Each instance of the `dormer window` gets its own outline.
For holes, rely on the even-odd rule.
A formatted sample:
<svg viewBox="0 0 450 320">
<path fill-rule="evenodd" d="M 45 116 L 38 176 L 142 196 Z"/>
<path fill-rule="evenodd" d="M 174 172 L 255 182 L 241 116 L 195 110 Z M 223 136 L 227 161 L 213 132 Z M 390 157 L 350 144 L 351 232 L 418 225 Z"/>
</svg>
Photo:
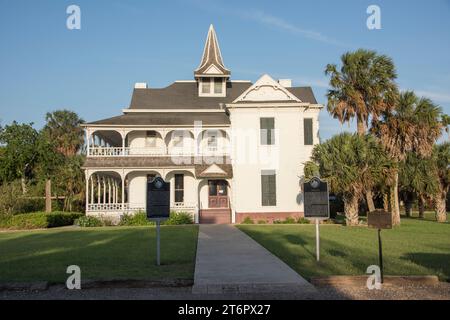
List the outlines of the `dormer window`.
<svg viewBox="0 0 450 320">
<path fill-rule="evenodd" d="M 215 97 L 213 96 L 222 97 L 226 96 L 226 79 L 219 77 L 202 77 L 200 79 L 199 92 L 199 96 L 210 97 Z"/>
<path fill-rule="evenodd" d="M 201 93 L 204 94 L 210 94 L 211 89 L 211 85 L 210 80 L 209 78 L 202 78 L 201 81 Z"/>
<path fill-rule="evenodd" d="M 214 94 L 222 94 L 223 90 L 222 86 L 223 84 L 223 80 L 220 78 L 214 78 Z"/>
</svg>

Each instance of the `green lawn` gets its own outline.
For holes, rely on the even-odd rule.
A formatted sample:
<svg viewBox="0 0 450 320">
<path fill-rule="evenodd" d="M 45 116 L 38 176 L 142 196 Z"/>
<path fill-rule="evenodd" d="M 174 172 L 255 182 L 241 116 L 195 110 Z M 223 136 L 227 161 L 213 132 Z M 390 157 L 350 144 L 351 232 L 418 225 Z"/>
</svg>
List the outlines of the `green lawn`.
<svg viewBox="0 0 450 320">
<path fill-rule="evenodd" d="M 315 225 L 240 225 L 239 228 L 285 262 L 300 274 L 305 277 L 333 275 L 363 275 L 369 265 L 378 264 L 378 250 L 377 231 L 366 227 L 347 227 L 332 225 L 323 225 L 320 230 L 321 242 L 321 260 L 318 264 L 315 259 Z M 403 218 L 401 227 L 382 231 L 383 248 L 385 275 L 437 275 L 442 280 L 450 280 L 450 223 L 440 224 L 430 221 Z"/>
<path fill-rule="evenodd" d="M 193 279 L 197 241 L 198 226 L 161 226 L 161 267 L 155 266 L 156 246 L 156 229 L 152 227 L 122 227 L 78 229 L 58 229 L 42 231 L 14 232 L 0 232 L 0 281 L 43 281 L 60 282 L 67 280 L 66 268 L 70 265 L 78 265 L 81 269 L 82 279 L 99 280 L 124 279 L 144 279 L 148 280 L 163 279 Z"/>
</svg>

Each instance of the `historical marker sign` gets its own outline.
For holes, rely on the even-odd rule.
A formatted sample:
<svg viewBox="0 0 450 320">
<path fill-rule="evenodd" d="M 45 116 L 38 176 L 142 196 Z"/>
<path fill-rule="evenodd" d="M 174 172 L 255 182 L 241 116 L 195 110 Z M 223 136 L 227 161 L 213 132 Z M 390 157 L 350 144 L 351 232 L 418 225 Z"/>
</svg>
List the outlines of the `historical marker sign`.
<svg viewBox="0 0 450 320">
<path fill-rule="evenodd" d="M 383 210 L 377 210 L 370 212 L 368 215 L 368 226 L 372 228 L 381 229 L 392 229 L 392 217 L 391 213 Z"/>
<path fill-rule="evenodd" d="M 147 203 L 146 207 L 147 217 L 150 220 L 160 220 L 168 219 L 170 214 L 170 183 L 165 182 L 161 177 L 157 177 L 151 181 L 147 185 Z"/>
<path fill-rule="evenodd" d="M 324 219 L 329 219 L 329 195 L 327 182 L 321 181 L 319 178 L 315 177 L 308 182 L 304 183 L 304 212 L 305 218 Z"/>
</svg>

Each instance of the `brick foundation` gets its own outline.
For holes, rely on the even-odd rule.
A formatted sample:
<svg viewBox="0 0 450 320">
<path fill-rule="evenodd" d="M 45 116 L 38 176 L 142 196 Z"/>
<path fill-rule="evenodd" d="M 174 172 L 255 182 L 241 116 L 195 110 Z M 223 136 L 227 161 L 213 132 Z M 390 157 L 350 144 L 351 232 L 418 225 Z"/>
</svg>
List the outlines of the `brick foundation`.
<svg viewBox="0 0 450 320">
<path fill-rule="evenodd" d="M 248 213 L 240 213 L 236 212 L 236 222 L 237 224 L 241 223 L 244 219 L 248 217 L 252 219 L 255 224 L 257 224 L 259 220 L 260 221 L 264 221 L 267 223 L 271 224 L 276 220 L 284 220 L 289 217 L 296 219 L 301 218 L 299 217 L 304 217 L 304 213 L 302 212 L 276 212 Z"/>
</svg>

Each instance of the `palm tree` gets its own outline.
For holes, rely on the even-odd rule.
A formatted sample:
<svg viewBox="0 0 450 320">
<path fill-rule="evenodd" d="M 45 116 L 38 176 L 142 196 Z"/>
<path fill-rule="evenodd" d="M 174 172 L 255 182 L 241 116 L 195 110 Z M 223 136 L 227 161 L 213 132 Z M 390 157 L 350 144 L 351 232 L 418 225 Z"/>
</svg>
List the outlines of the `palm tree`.
<svg viewBox="0 0 450 320">
<path fill-rule="evenodd" d="M 80 126 L 84 121 L 74 112 L 66 110 L 58 110 L 51 113 L 47 113 L 46 118 L 46 124 L 43 130 L 48 136 L 57 151 L 67 157 L 74 156 L 81 148 L 84 142 L 84 137 L 83 130 Z"/>
<path fill-rule="evenodd" d="M 422 158 L 430 156 L 435 143 L 441 134 L 442 125 L 441 118 L 441 109 L 430 100 L 426 98 L 418 98 L 412 91 L 408 91 L 401 94 L 398 101 L 397 106 L 394 111 L 384 113 L 381 120 L 373 119 L 371 131 L 379 140 L 393 161 L 400 163 L 405 161 L 408 152 L 414 152 L 417 156 Z M 393 179 L 394 183 L 391 190 L 390 202 L 392 213 L 393 225 L 400 225 L 400 215 L 398 193 L 398 171 L 394 173 Z"/>
<path fill-rule="evenodd" d="M 450 188 L 450 143 L 448 142 L 435 146 L 433 150 L 433 158 L 435 163 L 436 173 L 438 180 L 438 189 L 435 195 L 434 200 L 436 215 L 436 220 L 439 222 L 446 222 L 447 218 L 446 207 L 446 202 L 447 194 Z"/>
<path fill-rule="evenodd" d="M 356 134 L 343 133 L 334 137 L 322 144 L 315 147 L 313 151 L 312 160 L 318 165 L 320 174 L 322 178 L 329 182 L 331 192 L 342 194 L 344 203 L 344 209 L 346 217 L 347 225 L 351 226 L 358 225 L 359 221 L 359 202 L 363 197 L 368 188 L 372 188 L 376 184 L 381 182 L 386 183 L 386 179 L 389 177 L 392 164 L 379 144 L 370 136 L 360 136 Z M 314 165 L 308 165 L 309 168 L 314 168 Z"/>
<path fill-rule="evenodd" d="M 58 110 L 51 113 L 46 113 L 46 124 L 42 131 L 42 135 L 51 145 L 56 152 L 63 155 L 65 157 L 65 161 L 70 164 L 84 143 L 83 129 L 79 126 L 85 122 L 74 112 L 66 110 Z M 48 176 L 46 179 L 46 212 L 51 212 L 51 181 Z M 69 177 L 68 186 L 73 182 L 74 177 Z M 65 209 L 67 206 L 65 202 Z"/>
<path fill-rule="evenodd" d="M 417 197 L 419 205 L 419 217 L 424 218 L 424 209 L 425 201 L 437 192 L 437 181 L 433 169 L 434 164 L 431 158 L 420 158 L 415 153 L 409 152 L 407 155 L 406 160 L 400 165 L 399 174 L 399 186 L 400 194 L 403 195 L 403 199 L 405 206 L 405 213 L 407 217 L 411 217 L 411 211 L 413 202 Z"/>
<path fill-rule="evenodd" d="M 394 64 L 391 58 L 387 56 L 378 54 L 374 51 L 360 49 L 356 51 L 346 53 L 341 57 L 342 65 L 339 71 L 335 64 L 326 65 L 325 74 L 330 76 L 330 84 L 331 88 L 327 94 L 328 102 L 327 106 L 328 112 L 342 124 L 356 118 L 357 124 L 357 131 L 360 136 L 366 135 L 369 118 L 378 119 L 383 112 L 388 112 L 394 107 L 398 91 L 395 81 L 397 76 Z M 373 203 L 372 190 L 369 190 L 365 197 L 370 211 L 376 210 Z"/>
</svg>

